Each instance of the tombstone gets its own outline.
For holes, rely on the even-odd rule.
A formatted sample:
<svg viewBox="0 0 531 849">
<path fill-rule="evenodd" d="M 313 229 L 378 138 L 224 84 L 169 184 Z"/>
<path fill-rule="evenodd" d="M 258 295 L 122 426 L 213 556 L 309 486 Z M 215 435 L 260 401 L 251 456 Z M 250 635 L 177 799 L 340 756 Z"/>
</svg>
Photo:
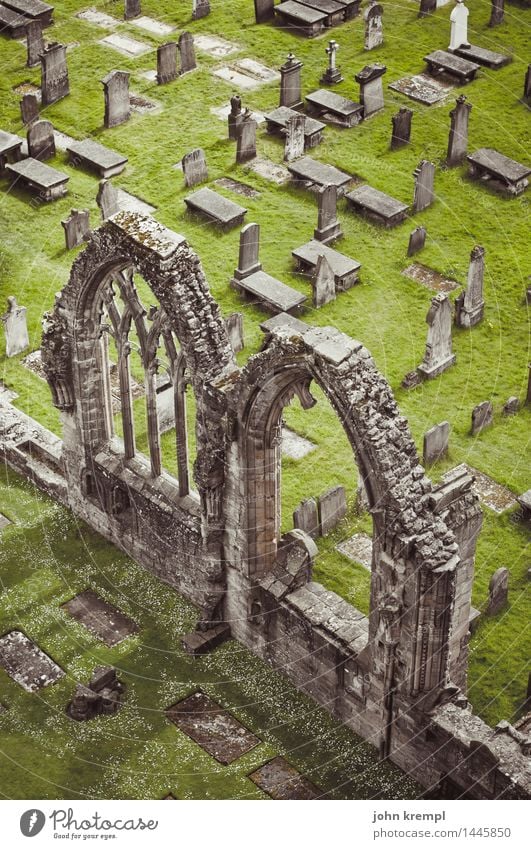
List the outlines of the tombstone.
<svg viewBox="0 0 531 849">
<path fill-rule="evenodd" d="M 27 140 L 29 156 L 40 161 L 45 161 L 55 156 L 56 152 L 53 124 L 46 120 L 37 120 L 30 125 L 27 134 Z"/>
<path fill-rule="evenodd" d="M 82 210 L 72 209 L 70 215 L 67 219 L 61 221 L 65 234 L 65 242 L 67 250 L 73 249 L 86 241 L 90 234 L 90 225 L 89 218 L 90 214 L 88 210 Z"/>
<path fill-rule="evenodd" d="M 359 101 L 363 108 L 363 117 L 365 118 L 384 108 L 383 76 L 386 72 L 386 66 L 375 62 L 374 64 L 365 66 L 359 73 L 355 75 L 355 80 L 360 84 L 360 92 Z"/>
<path fill-rule="evenodd" d="M 489 583 L 489 596 L 485 612 L 486 616 L 494 616 L 501 612 L 506 607 L 508 598 L 509 570 L 505 567 L 501 567 L 493 573 Z"/>
<path fill-rule="evenodd" d="M 324 536 L 330 531 L 345 517 L 347 510 L 346 494 L 343 486 L 338 486 L 332 488 L 319 497 L 318 505 L 320 534 Z"/>
<path fill-rule="evenodd" d="M 239 165 L 256 157 L 256 138 L 257 122 L 253 119 L 250 111 L 246 109 L 242 116 L 242 121 L 238 128 L 237 145 L 236 161 Z"/>
<path fill-rule="evenodd" d="M 471 428 L 471 435 L 475 436 L 485 429 L 493 424 L 493 406 L 491 401 L 484 401 L 473 408 L 471 416 L 472 421 Z"/>
<path fill-rule="evenodd" d="M 455 320 L 457 326 L 465 328 L 473 327 L 482 320 L 484 311 L 483 286 L 485 248 L 476 245 L 471 252 L 467 283 L 467 288 L 455 299 Z"/>
<path fill-rule="evenodd" d="M 209 0 L 192 0 L 192 19 L 195 20 L 200 19 L 209 15 L 211 10 Z"/>
<path fill-rule="evenodd" d="M 158 46 L 157 51 L 157 82 L 159 85 L 169 83 L 177 78 L 177 42 L 169 42 Z"/>
<path fill-rule="evenodd" d="M 67 63 L 66 56 L 66 47 L 58 43 L 53 43 L 46 46 L 40 56 L 41 62 L 41 80 L 42 106 L 46 106 L 52 104 L 61 99 L 69 94 L 69 84 Z"/>
<path fill-rule="evenodd" d="M 406 107 L 401 107 L 397 113 L 392 118 L 392 127 L 391 150 L 395 150 L 409 143 L 411 134 L 411 127 L 413 111 Z"/>
<path fill-rule="evenodd" d="M 420 212 L 432 204 L 435 198 L 434 189 L 435 164 L 423 159 L 413 173 L 415 180 L 414 196 L 412 208 L 413 212 Z"/>
<path fill-rule="evenodd" d="M 437 0 L 420 0 L 419 17 L 424 17 L 435 12 L 437 7 Z"/>
<path fill-rule="evenodd" d="M 290 162 L 304 155 L 305 147 L 305 132 L 306 116 L 303 114 L 295 114 L 290 117 L 287 122 L 285 139 L 284 160 Z"/>
<path fill-rule="evenodd" d="M 417 227 L 410 235 L 407 253 L 407 256 L 410 257 L 414 255 L 424 247 L 427 233 L 426 228 L 422 227 Z"/>
<path fill-rule="evenodd" d="M 230 102 L 230 112 L 228 116 L 228 137 L 232 140 L 236 140 L 238 136 L 238 129 L 243 119 L 241 96 L 237 95 L 232 95 Z"/>
<path fill-rule="evenodd" d="M 433 379 L 455 363 L 457 357 L 452 352 L 452 309 L 450 301 L 446 294 L 440 293 L 432 298 L 431 305 L 426 318 L 428 325 L 428 330 L 425 354 L 422 364 L 417 368 L 417 372 L 422 379 Z"/>
<path fill-rule="evenodd" d="M 117 70 L 112 70 L 105 78 L 101 80 L 104 88 L 105 113 L 104 118 L 104 124 L 105 128 L 109 128 L 120 125 L 128 120 L 131 115 L 129 89 L 129 73 Z"/>
<path fill-rule="evenodd" d="M 303 63 L 295 59 L 293 54 L 289 53 L 286 62 L 280 68 L 281 79 L 280 84 L 280 104 L 278 105 L 296 109 L 303 106 L 301 94 L 301 71 Z"/>
<path fill-rule="evenodd" d="M 29 345 L 29 339 L 27 325 L 26 308 L 18 305 L 16 297 L 11 296 L 7 298 L 8 308 L 5 314 L 0 317 L 4 325 L 4 329 L 6 341 L 6 355 L 8 358 L 16 356 L 25 350 Z"/>
<path fill-rule="evenodd" d="M 27 126 L 39 118 L 39 103 L 35 94 L 28 93 L 24 94 L 20 102 L 20 106 L 22 123 Z"/>
<path fill-rule="evenodd" d="M 208 180 L 208 173 L 205 153 L 201 148 L 197 148 L 183 156 L 182 161 L 182 168 L 186 187 L 192 187 Z"/>
<path fill-rule="evenodd" d="M 528 378 L 527 385 L 526 400 L 525 404 L 531 404 L 531 363 L 528 363 Z"/>
<path fill-rule="evenodd" d="M 274 18 L 274 0 L 254 0 L 255 16 L 255 20 L 258 25 Z"/>
<path fill-rule="evenodd" d="M 336 299 L 335 278 L 334 272 L 329 262 L 324 255 L 320 255 L 317 260 L 314 276 L 312 276 L 313 306 L 317 309 Z"/>
<path fill-rule="evenodd" d="M 315 498 L 311 497 L 303 501 L 298 505 L 293 513 L 293 526 L 304 531 L 313 538 L 319 537 L 319 526 L 318 507 Z"/>
<path fill-rule="evenodd" d="M 262 265 L 259 261 L 259 250 L 260 226 L 255 223 L 250 223 L 243 227 L 240 233 L 239 255 L 238 266 L 233 275 L 236 280 L 242 280 L 262 269 Z"/>
<path fill-rule="evenodd" d="M 423 445 L 423 465 L 430 465 L 445 457 L 448 451 L 450 428 L 450 422 L 444 421 L 439 424 L 432 427 L 424 434 Z"/>
<path fill-rule="evenodd" d="M 133 19 L 141 15 L 141 0 L 125 0 L 124 9 L 124 19 L 129 20 Z"/>
<path fill-rule="evenodd" d="M 489 23 L 489 27 L 493 27 L 502 23 L 504 19 L 504 0 L 491 0 L 491 15 Z"/>
<path fill-rule="evenodd" d="M 119 211 L 119 206 L 117 193 L 115 188 L 109 180 L 104 179 L 100 181 L 96 200 L 101 212 L 102 220 L 106 220 Z"/>
<path fill-rule="evenodd" d="M 520 408 L 520 403 L 518 397 L 512 395 L 503 406 L 503 416 L 512 416 L 517 414 Z"/>
<path fill-rule="evenodd" d="M 524 100 L 531 100 L 531 63 L 527 69 L 525 78 L 524 83 L 524 91 L 523 96 Z"/>
<path fill-rule="evenodd" d="M 339 238 L 343 235 L 341 227 L 337 217 L 337 206 L 338 190 L 336 185 L 327 185 L 320 188 L 317 196 L 318 202 L 318 223 L 317 227 L 314 231 L 314 238 L 322 243 L 327 244 Z"/>
<path fill-rule="evenodd" d="M 462 0 L 456 0 L 456 4 L 450 15 L 451 27 L 451 35 L 448 50 L 453 51 L 457 50 L 461 47 L 470 47 L 467 31 L 469 11 Z"/>
<path fill-rule="evenodd" d="M 225 320 L 225 327 L 234 353 L 236 354 L 243 350 L 244 346 L 243 321 L 243 317 L 242 313 L 237 312 L 229 315 Z"/>
<path fill-rule="evenodd" d="M 383 7 L 374 0 L 370 0 L 369 5 L 364 13 L 365 25 L 365 50 L 371 50 L 379 46 L 383 43 L 383 23 L 382 19 L 383 13 Z"/>
<path fill-rule="evenodd" d="M 333 85 L 342 81 L 343 78 L 339 69 L 336 64 L 336 54 L 339 48 L 339 46 L 335 40 L 331 40 L 325 51 L 328 57 L 328 67 L 322 76 L 320 80 L 321 83 L 327 85 Z"/>
<path fill-rule="evenodd" d="M 43 51 L 45 47 L 42 23 L 39 19 L 29 21 L 26 27 L 27 49 L 27 67 L 34 67 L 40 65 L 40 55 Z"/>
<path fill-rule="evenodd" d="M 190 71 L 194 70 L 197 66 L 194 47 L 194 40 L 192 34 L 189 32 L 183 32 L 180 36 L 178 42 L 178 47 L 180 55 L 180 74 L 182 75 Z"/>
<path fill-rule="evenodd" d="M 472 106 L 466 99 L 465 95 L 460 95 L 456 100 L 456 104 L 454 108 L 450 113 L 451 123 L 449 135 L 447 155 L 447 165 L 452 166 L 462 163 L 466 155 L 468 144 L 468 133 L 469 117 Z"/>
</svg>

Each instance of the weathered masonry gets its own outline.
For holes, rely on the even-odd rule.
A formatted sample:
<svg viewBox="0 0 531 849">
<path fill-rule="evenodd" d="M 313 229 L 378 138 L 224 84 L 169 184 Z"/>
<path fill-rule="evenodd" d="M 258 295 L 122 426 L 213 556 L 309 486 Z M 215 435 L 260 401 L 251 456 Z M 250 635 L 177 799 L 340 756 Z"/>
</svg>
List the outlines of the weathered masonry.
<svg viewBox="0 0 531 849">
<path fill-rule="evenodd" d="M 121 212 L 104 222 L 75 261 L 68 282 L 44 322 L 42 357 L 55 404 L 63 417 L 63 443 L 40 428 L 29 446 L 15 427 L 3 441 L 5 459 L 69 505 L 76 514 L 200 607 L 202 632 L 226 622 L 235 637 L 283 673 L 397 764 L 428 786 L 447 784 L 474 798 L 530 798 L 530 739 L 506 722 L 492 729 L 472 714 L 466 698 L 470 601 L 476 542 L 481 526 L 481 513 L 467 473 L 434 487 L 422 469 L 405 419 L 400 414 L 390 388 L 364 346 L 332 328 L 278 326 L 243 369 L 237 366 L 219 309 L 209 291 L 199 260 L 183 239 L 145 216 Z M 311 580 L 316 545 L 302 530 L 280 535 L 280 456 L 282 411 L 296 394 L 304 409 L 313 406 L 312 382 L 321 387 L 345 429 L 367 492 L 374 527 L 370 617 Z M 164 369 L 172 392 L 177 478 L 162 470 L 158 381 Z M 131 360 L 133 350 L 143 373 L 149 451 L 141 454 L 135 440 Z M 196 457 L 192 473 L 187 450 L 185 386 L 192 387 L 196 406 Z M 116 433 L 111 386 L 111 352 L 117 361 L 122 435 Z M 149 304 L 144 305 L 138 291 L 149 287 Z"/>
</svg>

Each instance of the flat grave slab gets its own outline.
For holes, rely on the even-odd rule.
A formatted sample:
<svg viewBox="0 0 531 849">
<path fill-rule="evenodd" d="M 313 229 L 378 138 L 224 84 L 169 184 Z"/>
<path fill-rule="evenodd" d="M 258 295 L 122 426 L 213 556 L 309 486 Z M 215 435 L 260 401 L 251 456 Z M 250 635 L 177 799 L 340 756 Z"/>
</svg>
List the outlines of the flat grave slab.
<svg viewBox="0 0 531 849">
<path fill-rule="evenodd" d="M 290 177 L 290 173 L 287 168 L 282 165 L 275 163 L 268 159 L 257 157 L 246 164 L 246 168 L 254 172 L 259 176 L 276 184 L 281 185 L 287 182 Z"/>
<path fill-rule="evenodd" d="M 381 223 L 388 227 L 396 226 L 407 217 L 408 205 L 370 186 L 365 184 L 346 194 L 349 205 L 357 212 Z"/>
<path fill-rule="evenodd" d="M 372 553 L 373 545 L 371 537 L 363 533 L 356 533 L 353 536 L 337 545 L 336 549 L 351 560 L 361 565 L 370 572 L 372 564 Z"/>
<path fill-rule="evenodd" d="M 361 263 L 347 256 L 317 240 L 313 239 L 292 251 L 292 255 L 296 262 L 297 269 L 303 273 L 314 274 L 319 257 L 324 254 L 334 274 L 336 291 L 345 291 L 353 286 L 358 280 Z"/>
<path fill-rule="evenodd" d="M 445 482 L 458 474 L 468 473 L 475 478 L 472 489 L 475 491 L 481 502 L 494 511 L 499 514 L 516 505 L 517 501 L 516 496 L 508 489 L 495 481 L 485 474 L 466 464 L 461 464 L 442 475 Z"/>
<path fill-rule="evenodd" d="M 222 66 L 213 70 L 213 74 L 223 80 L 244 89 L 253 89 L 262 85 L 278 81 L 281 75 L 276 71 L 267 67 L 256 61 L 249 58 L 245 58 L 226 66 Z"/>
<path fill-rule="evenodd" d="M 7 35 L 14 39 L 21 39 L 25 37 L 27 24 L 29 23 L 29 18 L 5 6 L 0 5 L 0 31 L 3 35 Z"/>
<path fill-rule="evenodd" d="M 265 333 L 272 333 L 276 330 L 283 327 L 302 334 L 307 331 L 309 326 L 297 318 L 287 313 L 280 313 L 259 324 L 260 329 Z"/>
<path fill-rule="evenodd" d="M 245 215 L 248 210 L 231 201 L 206 187 L 185 198 L 185 203 L 190 210 L 203 216 L 214 223 L 227 228 L 233 227 L 242 224 Z"/>
<path fill-rule="evenodd" d="M 7 518 L 4 514 L 0 513 L 0 531 L 1 531 L 12 523 L 10 519 Z"/>
<path fill-rule="evenodd" d="M 412 77 L 405 77 L 389 84 L 389 88 L 403 94 L 413 100 L 428 105 L 432 105 L 445 99 L 452 89 L 452 85 L 444 85 L 438 80 L 432 78 L 425 74 L 419 74 Z"/>
<path fill-rule="evenodd" d="M 234 288 L 246 295 L 258 300 L 263 307 L 275 313 L 297 311 L 307 299 L 305 295 L 290 287 L 263 271 L 258 271 L 240 280 L 235 279 L 231 281 Z"/>
<path fill-rule="evenodd" d="M 126 157 L 110 149 L 91 139 L 84 140 L 75 142 L 69 145 L 67 152 L 69 156 L 69 162 L 74 165 L 82 165 L 95 172 L 102 178 L 108 178 L 114 175 L 120 174 L 124 169 L 128 160 Z"/>
<path fill-rule="evenodd" d="M 136 212 L 149 215 L 156 211 L 156 207 L 155 207 L 124 190 L 118 187 L 116 190 L 120 210 L 128 212 Z"/>
<path fill-rule="evenodd" d="M 298 460 L 304 457 L 316 448 L 315 444 L 301 436 L 284 425 L 282 428 L 282 441 L 281 448 L 282 456 L 291 459 Z"/>
<path fill-rule="evenodd" d="M 228 177 L 222 177 L 214 181 L 215 184 L 220 186 L 239 195 L 249 198 L 256 198 L 261 196 L 260 192 L 259 192 L 252 187 Z"/>
<path fill-rule="evenodd" d="M 226 103 L 221 106 L 217 107 L 210 107 L 210 113 L 214 115 L 222 121 L 226 122 L 229 115 L 231 111 L 230 103 Z M 258 111 L 251 111 L 251 116 L 259 125 L 265 123 L 265 118 L 264 114 Z"/>
<path fill-rule="evenodd" d="M 6 169 L 13 183 L 29 190 L 32 194 L 36 194 L 46 202 L 54 200 L 67 194 L 66 185 L 69 179 L 67 175 L 35 159 L 30 157 L 19 162 L 6 165 Z"/>
<path fill-rule="evenodd" d="M 345 4 L 336 0 L 296 0 L 302 5 L 326 14 L 325 26 L 329 27 L 341 24 L 345 19 Z"/>
<path fill-rule="evenodd" d="M 76 17 L 103 28 L 111 30 L 123 22 L 94 8 L 90 8 L 76 14 Z"/>
<path fill-rule="evenodd" d="M 264 116 L 267 123 L 267 130 L 270 134 L 274 134 L 283 136 L 287 129 L 291 117 L 301 114 L 288 107 L 281 106 L 268 113 Z M 325 124 L 305 115 L 304 133 L 305 139 L 305 150 L 314 147 L 319 144 L 322 140 Z"/>
<path fill-rule="evenodd" d="M 139 72 L 138 75 L 140 78 L 145 79 L 153 83 L 157 81 L 158 74 L 156 69 L 152 69 Z"/>
<path fill-rule="evenodd" d="M 320 89 L 305 96 L 307 104 L 308 111 L 319 118 L 347 127 L 351 127 L 356 125 L 363 120 L 364 106 L 327 89 Z"/>
<path fill-rule="evenodd" d="M 153 35 L 160 36 L 165 36 L 175 31 L 175 27 L 146 16 L 142 16 L 129 21 L 130 24 Z"/>
<path fill-rule="evenodd" d="M 427 64 L 429 73 L 435 75 L 443 72 L 453 77 L 456 77 L 460 82 L 465 83 L 471 82 L 480 68 L 479 64 L 475 63 L 449 52 L 441 50 L 436 50 L 425 56 L 424 60 Z"/>
<path fill-rule="evenodd" d="M 283 26 L 300 32 L 307 37 L 313 37 L 317 35 L 324 29 L 327 18 L 327 14 L 323 12 L 313 9 L 291 0 L 287 0 L 275 6 L 274 10 L 278 23 Z"/>
<path fill-rule="evenodd" d="M 219 762 L 227 766 L 261 743 L 260 739 L 253 734 L 229 713 L 221 708 L 217 703 L 201 692 L 197 692 L 178 702 L 166 710 L 166 715 L 169 720 Z"/>
<path fill-rule="evenodd" d="M 487 181 L 492 181 L 493 185 L 512 195 L 520 195 L 528 185 L 528 178 L 531 173 L 531 168 L 515 161 L 491 148 L 482 148 L 467 156 L 470 176 Z"/>
<path fill-rule="evenodd" d="M 402 275 L 419 283 L 426 288 L 438 292 L 448 293 L 457 288 L 460 284 L 456 281 L 445 277 L 435 270 L 419 263 L 413 263 L 403 270 Z"/>
<path fill-rule="evenodd" d="M 110 48 L 128 57 L 136 57 L 145 54 L 154 48 L 151 45 L 144 42 L 140 42 L 128 36 L 116 33 L 114 33 L 98 41 L 98 43 Z"/>
<path fill-rule="evenodd" d="M 83 625 L 86 629 L 109 647 L 117 645 L 129 636 L 138 632 L 138 625 L 91 590 L 86 590 L 61 606 L 70 616 Z"/>
<path fill-rule="evenodd" d="M 470 45 L 470 47 L 461 47 L 454 51 L 460 57 L 467 59 L 480 65 L 488 67 L 492 69 L 498 69 L 506 65 L 513 60 L 510 56 L 502 54 L 474 45 Z"/>
<path fill-rule="evenodd" d="M 39 20 L 45 28 L 53 23 L 52 18 L 54 7 L 40 0 L 4 0 L 3 5 L 25 16 L 31 20 Z"/>
<path fill-rule="evenodd" d="M 276 800 L 308 800 L 317 798 L 320 794 L 319 789 L 293 767 L 292 767 L 282 756 L 277 756 L 250 774 L 249 778 L 263 791 Z"/>
<path fill-rule="evenodd" d="M 205 34 L 194 35 L 194 47 L 198 50 L 216 58 L 223 58 L 234 53 L 242 49 L 237 45 L 220 38 Z"/>
<path fill-rule="evenodd" d="M 28 637 L 20 631 L 15 630 L 6 634 L 0 638 L 0 665 L 10 677 L 23 687 L 28 692 L 33 693 L 57 681 L 65 675 L 64 671 Z"/>
<path fill-rule="evenodd" d="M 294 179 L 307 184 L 307 187 L 315 186 L 320 187 L 327 185 L 335 185 L 338 189 L 342 189 L 350 183 L 352 179 L 351 175 L 341 171 L 334 166 L 321 162 L 310 157 L 304 157 L 288 165 L 288 170 Z"/>
<path fill-rule="evenodd" d="M 24 140 L 20 137 L 14 134 L 0 130 L 0 175 L 4 174 L 5 165 L 10 161 L 18 161 L 22 155 L 22 147 Z"/>
</svg>

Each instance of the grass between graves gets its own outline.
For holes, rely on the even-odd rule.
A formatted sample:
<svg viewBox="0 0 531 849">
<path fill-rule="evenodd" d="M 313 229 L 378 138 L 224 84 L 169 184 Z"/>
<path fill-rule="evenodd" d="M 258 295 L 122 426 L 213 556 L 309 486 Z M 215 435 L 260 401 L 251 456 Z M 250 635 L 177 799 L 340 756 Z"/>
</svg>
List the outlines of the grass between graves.
<svg viewBox="0 0 531 849">
<path fill-rule="evenodd" d="M 449 466 L 466 461 L 517 493 L 529 488 L 527 449 L 530 407 L 505 420 L 500 409 L 510 394 L 524 400 L 529 356 L 529 318 L 524 296 L 527 277 L 526 251 L 529 238 L 529 194 L 508 200 L 466 177 L 466 167 L 444 168 L 450 111 L 458 93 L 465 93 L 472 105 L 469 149 L 489 145 L 518 160 L 529 162 L 529 108 L 520 101 L 527 60 L 530 12 L 508 4 L 503 25 L 488 29 L 488 3 L 470 0 L 470 34 L 473 43 L 512 54 L 513 62 L 499 71 L 481 70 L 473 84 L 453 91 L 444 103 L 426 108 L 386 88 L 386 109 L 350 131 L 326 127 L 324 144 L 310 153 L 407 202 L 413 198 L 413 170 L 423 157 L 436 162 L 436 201 L 430 208 L 390 232 L 366 222 L 339 206 L 344 236 L 336 248 L 362 262 L 361 283 L 321 310 L 308 309 L 303 319 L 316 325 L 332 325 L 364 342 L 389 381 L 420 449 L 426 429 L 446 418 L 453 425 L 449 460 L 430 471 L 435 479 Z M 153 51 L 131 60 L 97 43 L 109 33 L 72 15 L 91 4 L 73 1 L 56 3 L 56 24 L 48 37 L 69 43 L 80 42 L 68 54 L 72 95 L 43 111 L 59 130 L 81 139 L 89 135 L 130 157 L 126 171 L 112 182 L 157 207 L 156 219 L 184 235 L 200 256 L 209 284 L 225 315 L 237 309 L 244 313 L 246 348 L 238 358 L 241 364 L 260 347 L 262 311 L 243 302 L 227 284 L 238 259 L 238 230 L 222 233 L 185 213 L 182 173 L 172 167 L 193 146 L 205 148 L 211 182 L 224 175 L 240 180 L 262 192 L 259 198 L 246 199 L 247 221 L 261 224 L 261 260 L 266 271 L 310 295 L 309 282 L 293 272 L 291 250 L 311 238 L 317 220 L 315 196 L 289 185 L 278 186 L 235 164 L 235 147 L 226 137 L 226 124 L 209 112 L 228 101 L 234 90 L 210 71 L 249 55 L 276 69 L 291 49 L 303 62 L 303 93 L 317 89 L 326 61 L 324 49 L 331 34 L 340 44 L 338 60 L 346 80 L 333 89 L 356 100 L 359 88 L 352 77 L 369 61 L 386 63 L 385 83 L 424 70 L 423 55 L 448 43 L 450 5 L 419 21 L 416 3 L 405 2 L 384 7 L 385 45 L 367 54 L 363 49 L 363 22 L 359 18 L 314 40 L 301 39 L 270 25 L 255 26 L 252 0 L 213 0 L 211 16 L 191 23 L 188 3 L 143 2 L 143 13 L 176 25 L 175 37 L 183 30 L 220 36 L 242 48 L 223 61 L 198 52 L 199 69 L 169 85 L 160 87 L 141 78 L 138 73 L 156 67 L 155 46 L 166 39 L 153 37 L 129 23 L 121 23 L 118 30 L 153 46 Z M 52 164 L 70 174 L 69 196 L 48 206 L 35 206 L 20 192 L 4 190 L 0 198 L 0 298 L 14 293 L 28 309 L 31 348 L 39 347 L 41 314 L 53 305 L 54 293 L 65 284 L 76 251 L 66 252 L 60 221 L 72 207 L 90 208 L 93 227 L 100 220 L 96 204 L 97 178 L 66 165 L 66 154 L 59 152 Z M 474 707 L 489 720 L 515 716 L 525 688 L 525 635 L 529 612 L 523 578 L 528 552 L 522 527 L 485 509 L 485 524 L 480 541 L 473 603 L 480 608 L 485 601 L 489 575 L 502 564 L 512 570 L 509 611 L 478 628 L 471 657 L 471 697 Z M 427 245 L 414 259 L 465 284 L 470 250 L 477 243 L 486 247 L 485 320 L 471 331 L 454 331 L 457 366 L 410 393 L 400 388 L 401 377 L 422 360 L 426 335 L 425 316 L 433 293 L 403 276 L 409 232 L 420 223 L 428 228 Z M 304 460 L 283 462 L 283 525 L 288 529 L 294 507 L 301 499 L 343 482 L 353 503 L 357 479 L 351 452 L 338 420 L 318 390 L 319 405 L 308 413 L 295 406 L 286 410 L 286 423 L 317 446 Z M 356 530 L 370 531 L 370 520 L 351 511 L 341 528 L 320 543 L 317 579 L 367 610 L 369 576 L 335 550 L 337 542 Z M 101 78 L 114 68 L 131 71 L 131 90 L 160 103 L 161 113 L 133 116 L 127 124 L 104 132 Z M 25 46 L 2 38 L 2 73 L 0 81 L 0 127 L 21 133 L 16 85 L 40 81 L 39 70 L 24 68 Z M 3 379 L 19 393 L 18 405 L 59 434 L 59 423 L 45 384 L 21 365 L 22 356 L 7 361 L 0 346 Z M 399 151 L 389 152 L 391 117 L 402 104 L 414 110 L 411 145 Z M 471 408 L 489 397 L 496 407 L 495 426 L 477 437 L 469 436 Z M 242 94 L 245 105 L 265 112 L 278 104 L 278 85 L 272 84 Z M 259 128 L 258 155 L 282 163 L 282 141 L 268 136 Z M 173 469 L 171 433 L 163 438 L 166 464 Z M 145 445 L 141 400 L 137 402 L 139 445 Z M 120 18 L 122 3 L 108 3 L 97 7 Z M 242 199 L 219 187 L 213 187 L 240 204 Z"/>
</svg>

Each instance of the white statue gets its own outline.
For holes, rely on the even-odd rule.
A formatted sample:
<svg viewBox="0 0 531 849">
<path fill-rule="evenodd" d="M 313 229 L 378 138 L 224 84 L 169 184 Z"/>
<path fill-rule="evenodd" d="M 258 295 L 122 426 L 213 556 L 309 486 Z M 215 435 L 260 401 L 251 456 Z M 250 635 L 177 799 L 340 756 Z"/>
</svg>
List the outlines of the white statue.
<svg viewBox="0 0 531 849">
<path fill-rule="evenodd" d="M 454 51 L 462 47 L 471 47 L 468 41 L 467 30 L 469 11 L 462 0 L 456 0 L 456 5 L 452 11 L 450 16 L 451 26 L 451 34 L 449 50 Z"/>
</svg>

